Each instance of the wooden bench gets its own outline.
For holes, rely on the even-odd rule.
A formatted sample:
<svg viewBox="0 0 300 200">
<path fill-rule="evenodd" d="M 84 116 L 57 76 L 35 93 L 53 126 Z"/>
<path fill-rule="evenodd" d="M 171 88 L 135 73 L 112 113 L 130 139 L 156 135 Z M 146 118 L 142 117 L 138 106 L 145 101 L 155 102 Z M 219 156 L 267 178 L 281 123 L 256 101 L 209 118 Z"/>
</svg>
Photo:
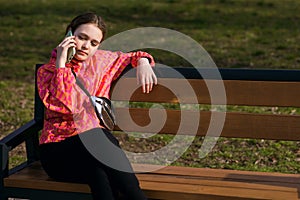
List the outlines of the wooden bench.
<svg viewBox="0 0 300 200">
<path fill-rule="evenodd" d="M 155 68 L 159 78 L 159 83 L 150 94 L 141 94 L 140 89 L 129 98 L 131 102 L 175 103 L 196 104 L 210 104 L 212 98 L 207 86 L 209 84 L 224 84 L 225 88 L 227 105 L 250 106 L 265 106 L 300 107 L 300 70 L 279 70 L 223 69 L 219 70 L 223 80 L 212 77 L 204 80 L 198 70 L 191 68 L 176 68 L 176 70 L 186 78 L 179 78 L 174 71 L 167 68 Z M 150 199 L 186 199 L 190 200 L 207 199 L 278 199 L 287 200 L 300 199 L 300 175 L 279 173 L 200 168 L 169 166 L 156 170 L 157 164 L 133 164 L 136 171 L 149 171 L 137 174 L 142 188 Z M 0 176 L 0 199 L 3 200 L 9 197 L 44 200 L 60 199 L 64 200 L 91 199 L 88 186 L 84 184 L 61 182 L 54 181 L 47 176 L 39 163 L 38 142 L 38 134 L 42 127 L 43 121 L 43 112 L 44 108 L 37 94 L 35 94 L 35 104 L 34 119 L 12 133 L 3 138 L 0 142 L 0 154 L 2 158 L 0 165 L 1 172 Z M 234 112 L 227 112 L 224 125 L 220 137 L 237 138 L 245 138 L 296 141 L 300 139 L 300 116 L 296 115 L 248 113 Z M 207 111 L 166 109 L 167 120 L 158 134 L 177 134 L 178 126 L 181 122 L 180 115 L 186 114 L 190 116 L 188 122 L 199 125 L 196 131 L 197 136 L 205 136 L 212 120 L 211 115 L 225 114 L 220 111 Z M 113 101 L 128 101 L 126 94 L 128 90 L 122 90 L 122 86 L 135 88 L 136 80 L 130 74 L 123 77 L 118 81 L 113 93 Z M 27 161 L 12 169 L 8 169 L 9 152 L 24 142 L 26 143 Z M 126 108 L 116 108 L 117 119 L 123 130 L 130 132 L 157 132 L 154 127 L 142 128 L 132 128 L 132 126 L 126 126 L 124 115 Z M 130 112 L 133 120 L 143 127 L 149 123 L 148 108 L 132 108 Z M 194 90 L 197 98 L 190 96 L 179 90 L 171 92 L 166 85 L 171 85 L 180 89 L 186 80 Z M 224 103 L 223 97 L 216 94 L 214 104 Z M 193 117 L 200 113 L 200 122 Z M 188 135 L 189 131 L 183 131 L 178 134 Z M 208 72 L 212 69 L 201 69 L 200 72 Z M 156 111 L 162 108 L 152 109 L 155 116 Z M 159 114 L 153 118 L 161 118 Z M 117 132 L 121 129 L 116 127 Z M 215 133 L 216 138 L 219 133 Z"/>
</svg>

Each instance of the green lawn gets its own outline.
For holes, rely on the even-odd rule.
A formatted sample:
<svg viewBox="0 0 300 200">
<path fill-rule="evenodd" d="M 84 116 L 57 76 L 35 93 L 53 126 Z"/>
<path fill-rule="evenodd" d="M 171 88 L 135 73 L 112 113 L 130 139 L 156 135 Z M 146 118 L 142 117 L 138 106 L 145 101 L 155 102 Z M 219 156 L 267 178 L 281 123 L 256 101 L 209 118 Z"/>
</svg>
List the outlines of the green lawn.
<svg viewBox="0 0 300 200">
<path fill-rule="evenodd" d="M 64 1 L 52 0 L 16 0 L 12 1 L 0 0 L 0 103 L 0 138 L 30 120 L 33 115 L 34 69 L 36 63 L 44 63 L 48 61 L 51 51 L 64 36 L 64 29 L 70 20 L 76 15 L 86 11 L 93 11 L 103 16 L 108 26 L 108 37 L 129 29 L 141 27 L 160 27 L 172 29 L 188 35 L 204 47 L 214 60 L 218 67 L 239 68 L 269 68 L 300 69 L 299 45 L 300 41 L 300 14 L 299 10 L 300 1 L 296 0 L 159 0 L 146 1 L 128 0 L 93 1 L 89 0 L 68 0 Z M 278 171 L 296 173 L 300 173 L 300 143 L 296 142 L 241 140 L 220 140 L 213 152 L 203 159 L 199 159 L 197 151 L 202 141 L 199 137 L 199 142 L 194 146 L 175 164 L 184 165 L 244 169 L 270 171 Z M 157 62 L 172 66 L 184 66 L 189 65 L 185 60 L 171 53 L 154 49 L 147 49 L 155 58 Z M 15 159 L 18 163 L 21 158 L 16 155 Z M 267 108 L 273 111 L 278 108 Z"/>
</svg>

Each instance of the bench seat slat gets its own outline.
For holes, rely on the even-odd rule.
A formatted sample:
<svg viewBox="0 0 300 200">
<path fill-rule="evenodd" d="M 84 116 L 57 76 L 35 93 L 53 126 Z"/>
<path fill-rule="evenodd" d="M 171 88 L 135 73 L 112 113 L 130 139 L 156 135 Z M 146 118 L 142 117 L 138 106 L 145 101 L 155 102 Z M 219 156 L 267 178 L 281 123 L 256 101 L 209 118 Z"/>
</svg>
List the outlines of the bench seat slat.
<svg viewBox="0 0 300 200">
<path fill-rule="evenodd" d="M 287 184 L 284 186 L 280 186 L 276 185 L 269 181 L 270 185 L 268 185 L 268 182 L 247 182 L 241 178 L 239 179 L 219 179 L 215 177 L 207 179 L 204 178 L 202 179 L 194 177 L 184 176 L 171 176 L 167 174 L 138 174 L 137 176 L 141 182 L 149 181 L 160 182 L 171 183 L 175 183 L 189 185 L 194 185 L 209 186 L 218 187 L 223 188 L 221 187 L 236 189 L 242 189 L 259 190 L 257 191 L 264 190 L 276 191 L 289 192 L 297 192 L 297 184 Z M 264 184 L 263 188 L 262 184 Z"/>
<path fill-rule="evenodd" d="M 157 190 L 158 186 L 161 191 L 174 192 L 177 196 L 172 198 L 177 199 L 181 199 L 180 194 L 186 194 L 190 193 L 195 195 L 199 194 L 198 199 L 202 195 L 208 195 L 226 198 L 230 199 L 233 197 L 257 199 L 296 199 L 298 195 L 296 189 L 292 191 L 274 190 L 274 187 L 271 191 L 262 187 L 259 189 L 255 189 L 245 188 L 241 187 L 237 188 L 226 185 L 221 186 L 225 181 L 213 181 L 211 185 L 201 184 L 180 184 L 180 182 L 173 182 L 178 180 L 173 180 L 164 184 L 160 184 L 156 182 L 149 182 L 141 180 L 141 188 L 151 188 L 151 190 Z M 160 198 L 163 196 L 161 195 L 158 197 Z M 169 197 L 165 199 L 170 199 Z M 189 197 L 185 199 L 190 199 Z"/>
<path fill-rule="evenodd" d="M 189 167 L 177 166 L 173 166 L 163 167 L 155 165 L 145 164 L 133 164 L 134 170 L 138 173 L 144 171 L 151 171 L 155 169 L 155 174 L 167 174 L 177 176 L 185 176 L 193 178 L 209 179 L 232 180 L 238 180 L 263 182 L 272 182 L 276 183 L 277 182 L 291 184 L 297 184 L 300 188 L 300 174 L 287 174 L 275 172 L 262 172 L 252 171 L 234 170 L 222 169 L 200 168 Z"/>
<path fill-rule="evenodd" d="M 282 197 L 294 199 L 298 195 L 300 175 L 283 174 L 277 173 L 270 175 L 270 173 L 229 170 L 218 170 L 210 169 L 169 166 L 150 173 L 138 173 L 137 176 L 140 181 L 142 187 L 150 198 L 154 198 L 159 194 L 161 199 L 164 195 L 167 200 L 175 195 L 179 199 L 191 195 L 191 199 L 196 198 L 197 194 L 224 197 L 230 197 L 249 198 L 254 196 L 258 199 L 267 199 L 273 197 Z M 49 190 L 75 192 L 89 193 L 89 189 L 87 185 L 74 183 L 58 182 L 51 179 L 46 175 L 39 162 L 37 162 L 13 175 L 5 179 L 5 185 L 8 187 L 33 188 L 43 190 Z M 151 169 L 151 165 L 144 165 L 134 164 L 135 170 L 144 169 Z M 153 169 L 158 166 L 152 166 Z"/>
</svg>

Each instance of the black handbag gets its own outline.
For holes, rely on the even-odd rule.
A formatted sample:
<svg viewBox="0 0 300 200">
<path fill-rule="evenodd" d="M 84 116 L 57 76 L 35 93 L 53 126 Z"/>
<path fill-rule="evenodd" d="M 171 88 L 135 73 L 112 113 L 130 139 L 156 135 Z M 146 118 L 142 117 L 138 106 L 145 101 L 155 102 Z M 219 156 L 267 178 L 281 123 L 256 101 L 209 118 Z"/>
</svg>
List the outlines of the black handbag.
<svg viewBox="0 0 300 200">
<path fill-rule="evenodd" d="M 90 94 L 83 85 L 81 81 L 77 78 L 75 73 L 72 71 L 76 79 L 76 83 L 85 93 L 89 98 L 93 106 L 94 106 L 95 112 L 99 120 L 101 126 L 102 126 L 109 130 L 113 130 L 116 123 L 114 112 L 111 102 L 108 98 L 104 97 L 99 97 L 90 95 Z"/>
</svg>

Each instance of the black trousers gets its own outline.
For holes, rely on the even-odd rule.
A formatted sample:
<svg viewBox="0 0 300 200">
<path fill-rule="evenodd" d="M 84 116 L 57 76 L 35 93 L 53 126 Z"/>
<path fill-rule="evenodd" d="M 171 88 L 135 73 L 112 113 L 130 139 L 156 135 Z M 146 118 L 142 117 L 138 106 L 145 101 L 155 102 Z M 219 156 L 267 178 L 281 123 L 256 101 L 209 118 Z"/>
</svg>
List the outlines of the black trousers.
<svg viewBox="0 0 300 200">
<path fill-rule="evenodd" d="M 80 137 L 76 135 L 59 142 L 44 144 L 40 145 L 41 161 L 43 168 L 50 177 L 57 180 L 73 182 L 86 183 L 90 186 L 91 192 L 94 200 L 109 200 L 122 198 L 120 199 L 141 200 L 147 199 L 139 186 L 139 183 L 134 173 L 126 172 L 116 169 L 104 164 L 93 156 L 83 143 L 81 139 L 82 135 Z M 106 154 L 112 156 L 109 151 L 103 149 L 104 143 L 108 141 L 120 148 L 118 140 L 108 131 L 103 129 L 94 129 L 81 134 L 88 137 L 93 137 L 96 134 L 104 134 L 108 140 L 96 141 L 98 145 L 94 145 L 94 149 L 99 147 L 99 151 L 107 151 Z M 130 165 L 129 161 L 123 151 L 120 151 L 116 157 L 118 160 L 121 156 L 122 163 L 121 164 Z"/>
</svg>

